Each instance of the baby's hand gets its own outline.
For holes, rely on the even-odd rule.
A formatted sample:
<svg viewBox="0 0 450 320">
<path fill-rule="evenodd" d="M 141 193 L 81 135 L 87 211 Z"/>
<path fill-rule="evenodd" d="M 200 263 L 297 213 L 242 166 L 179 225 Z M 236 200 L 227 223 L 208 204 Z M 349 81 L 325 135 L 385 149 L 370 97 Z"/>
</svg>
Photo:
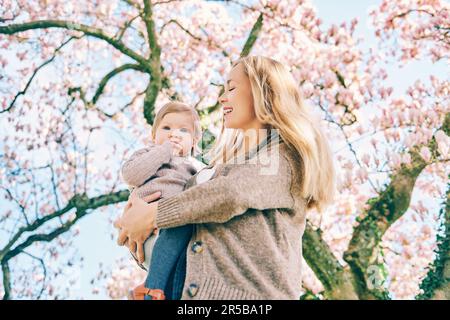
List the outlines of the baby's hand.
<svg viewBox="0 0 450 320">
<path fill-rule="evenodd" d="M 172 142 L 171 140 L 171 143 L 174 157 L 175 156 L 181 156 L 183 150 L 181 145 L 175 142 Z"/>
</svg>

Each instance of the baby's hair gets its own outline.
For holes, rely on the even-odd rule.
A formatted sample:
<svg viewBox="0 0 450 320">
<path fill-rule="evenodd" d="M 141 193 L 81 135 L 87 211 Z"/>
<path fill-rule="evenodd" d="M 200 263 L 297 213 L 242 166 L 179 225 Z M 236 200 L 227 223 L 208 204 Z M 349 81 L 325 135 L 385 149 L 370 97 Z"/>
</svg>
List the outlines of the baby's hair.
<svg viewBox="0 0 450 320">
<path fill-rule="evenodd" d="M 154 141 L 156 135 L 156 131 L 165 115 L 172 113 L 188 113 L 192 116 L 192 120 L 194 124 L 194 142 L 191 154 L 194 156 L 200 153 L 199 149 L 198 144 L 202 136 L 202 131 L 200 122 L 200 118 L 197 112 L 194 108 L 187 104 L 181 102 L 175 101 L 171 101 L 162 106 L 157 113 L 154 120 L 152 128 L 152 137 Z"/>
</svg>

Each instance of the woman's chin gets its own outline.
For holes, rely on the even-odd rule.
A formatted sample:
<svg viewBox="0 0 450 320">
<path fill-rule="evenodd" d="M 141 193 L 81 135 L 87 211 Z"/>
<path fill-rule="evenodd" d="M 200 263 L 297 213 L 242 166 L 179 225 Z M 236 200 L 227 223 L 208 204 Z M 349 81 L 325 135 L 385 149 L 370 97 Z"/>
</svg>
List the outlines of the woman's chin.
<svg viewBox="0 0 450 320">
<path fill-rule="evenodd" d="M 224 123 L 225 128 L 232 129 L 238 129 L 239 127 L 238 125 L 231 120 L 230 119 L 226 119 L 225 118 Z"/>
</svg>

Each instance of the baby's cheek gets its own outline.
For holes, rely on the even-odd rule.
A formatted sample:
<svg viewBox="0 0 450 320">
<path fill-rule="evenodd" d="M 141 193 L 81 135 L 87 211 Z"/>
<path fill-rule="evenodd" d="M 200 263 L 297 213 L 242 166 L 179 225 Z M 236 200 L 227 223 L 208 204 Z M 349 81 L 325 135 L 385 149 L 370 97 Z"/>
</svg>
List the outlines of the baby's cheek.
<svg viewBox="0 0 450 320">
<path fill-rule="evenodd" d="M 193 140 L 192 136 L 188 135 L 190 136 L 187 136 L 184 140 L 184 145 L 185 149 L 190 149 L 192 146 Z"/>
</svg>

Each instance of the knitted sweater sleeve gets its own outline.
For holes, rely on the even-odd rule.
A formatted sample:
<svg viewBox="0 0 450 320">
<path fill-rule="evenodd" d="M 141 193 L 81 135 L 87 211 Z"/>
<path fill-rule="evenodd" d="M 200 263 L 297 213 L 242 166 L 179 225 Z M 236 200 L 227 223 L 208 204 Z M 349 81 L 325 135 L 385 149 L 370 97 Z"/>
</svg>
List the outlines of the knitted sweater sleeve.
<svg viewBox="0 0 450 320">
<path fill-rule="evenodd" d="M 281 155 L 278 167 L 270 172 L 266 172 L 259 166 L 254 164 L 234 165 L 226 176 L 220 175 L 213 179 L 190 188 L 177 195 L 158 201 L 156 224 L 159 228 L 171 228 L 182 225 L 196 223 L 223 223 L 243 213 L 252 208 L 259 210 L 281 208 L 293 208 L 294 202 L 291 191 L 292 175 L 290 163 Z"/>
<path fill-rule="evenodd" d="M 160 145 L 150 144 L 149 146 L 137 151 L 127 160 L 124 163 L 121 170 L 123 180 L 129 185 L 134 187 L 138 187 L 144 184 L 151 176 L 155 174 L 160 167 L 165 163 L 169 163 L 172 157 L 172 147 L 169 141 L 167 141 Z"/>
</svg>

